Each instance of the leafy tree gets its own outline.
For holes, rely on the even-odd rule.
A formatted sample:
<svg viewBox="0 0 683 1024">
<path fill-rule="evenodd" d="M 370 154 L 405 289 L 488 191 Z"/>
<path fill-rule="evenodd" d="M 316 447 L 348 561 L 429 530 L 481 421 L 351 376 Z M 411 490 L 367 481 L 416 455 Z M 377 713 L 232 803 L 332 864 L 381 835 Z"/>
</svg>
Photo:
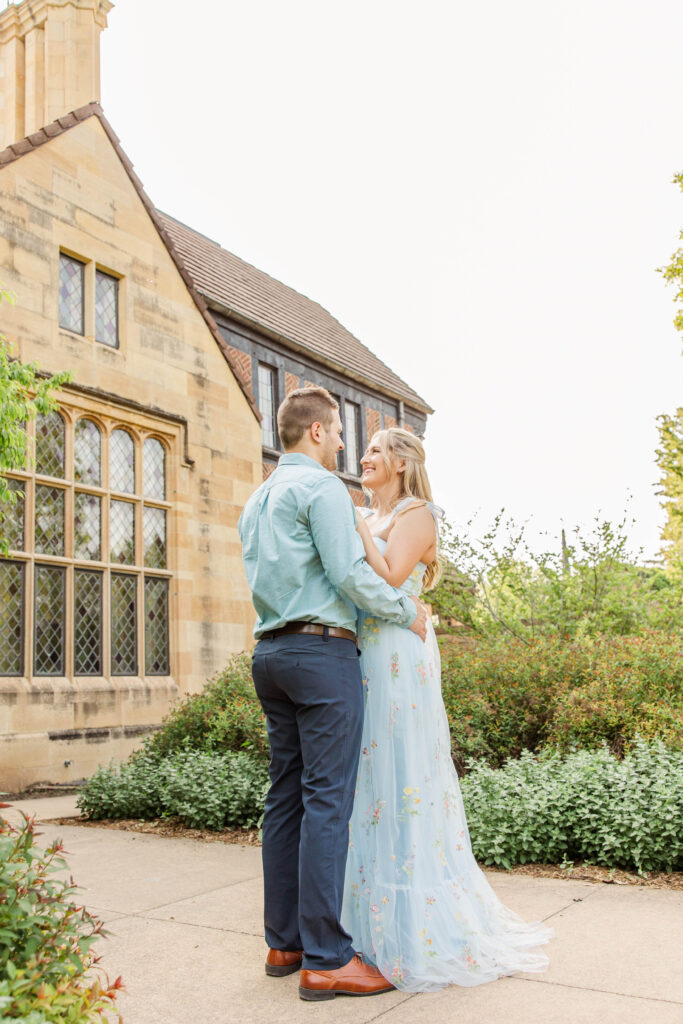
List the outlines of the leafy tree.
<svg viewBox="0 0 683 1024">
<path fill-rule="evenodd" d="M 660 444 L 656 451 L 656 457 L 661 473 L 659 494 L 663 496 L 662 506 L 666 513 L 666 521 L 662 533 L 662 539 L 666 545 L 663 553 L 669 566 L 673 567 L 683 565 L 683 408 L 678 408 L 674 415 L 663 414 L 658 417 Z"/>
<path fill-rule="evenodd" d="M 658 417 L 660 440 L 660 446 L 656 452 L 657 461 L 662 475 L 660 481 L 661 485 L 662 505 L 666 512 L 667 519 L 662 534 L 662 539 L 665 543 L 664 556 L 669 566 L 683 564 L 683 408 L 679 407 L 673 415 L 664 414 Z M 675 302 L 683 304 L 683 248 L 679 247 L 673 254 L 668 265 L 657 269 L 666 282 L 676 287 Z M 674 325 L 678 331 L 683 332 L 683 306 L 678 307 L 674 320 Z M 683 172 L 674 175 L 673 181 L 683 192 Z M 679 240 L 683 241 L 683 229 L 679 234 Z"/>
<path fill-rule="evenodd" d="M 26 364 L 12 357 L 12 348 L 4 334 L 0 334 L 0 553 L 7 554 L 8 546 L 4 531 L 4 524 L 17 500 L 18 492 L 10 490 L 5 473 L 25 468 L 29 457 L 26 441 L 26 423 L 40 413 L 50 412 L 58 406 L 52 393 L 72 378 L 70 372 L 62 372 L 42 379 L 36 364 Z M 14 296 L 0 286 L 0 302 L 14 303 Z"/>
<path fill-rule="evenodd" d="M 617 525 L 596 519 L 591 532 L 576 528 L 569 543 L 563 537 L 556 549 L 538 553 L 527 544 L 524 527 L 504 518 L 502 511 L 481 538 L 474 536 L 470 522 L 462 535 L 446 525 L 441 549 L 447 566 L 437 587 L 428 596 L 440 618 L 469 633 L 487 636 L 509 635 L 526 644 L 542 636 L 569 638 L 601 634 L 632 635 L 651 629 L 679 630 L 683 582 L 674 574 L 666 574 L 662 569 L 640 565 L 636 554 L 630 553 L 627 534 L 627 516 Z"/>
</svg>

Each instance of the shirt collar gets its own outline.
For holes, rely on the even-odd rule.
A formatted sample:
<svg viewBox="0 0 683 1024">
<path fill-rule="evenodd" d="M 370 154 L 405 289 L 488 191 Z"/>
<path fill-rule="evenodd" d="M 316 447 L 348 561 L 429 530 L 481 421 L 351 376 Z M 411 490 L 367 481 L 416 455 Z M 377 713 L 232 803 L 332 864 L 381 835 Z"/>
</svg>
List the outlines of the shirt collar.
<svg viewBox="0 0 683 1024">
<path fill-rule="evenodd" d="M 279 458 L 279 465 L 299 465 L 320 470 L 324 472 L 329 472 L 325 467 L 310 457 L 302 453 L 295 452 L 285 453 Z"/>
</svg>

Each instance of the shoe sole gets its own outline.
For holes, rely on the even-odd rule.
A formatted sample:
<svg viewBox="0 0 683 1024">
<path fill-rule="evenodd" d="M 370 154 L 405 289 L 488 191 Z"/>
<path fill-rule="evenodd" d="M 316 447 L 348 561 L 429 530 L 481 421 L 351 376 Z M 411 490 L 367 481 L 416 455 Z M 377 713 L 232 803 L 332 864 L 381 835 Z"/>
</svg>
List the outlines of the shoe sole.
<svg viewBox="0 0 683 1024">
<path fill-rule="evenodd" d="M 301 984 L 299 987 L 299 997 L 304 1000 L 309 1001 L 323 1001 L 332 999 L 339 995 L 358 997 L 372 996 L 382 994 L 394 990 L 394 986 L 378 989 L 372 991 L 364 992 L 337 989 L 333 990 L 320 990 L 304 988 Z"/>
<path fill-rule="evenodd" d="M 282 977 L 290 975 L 300 970 L 302 965 L 302 961 L 299 961 L 290 965 L 279 965 L 277 966 L 266 963 L 265 966 L 265 974 L 272 977 Z"/>
</svg>

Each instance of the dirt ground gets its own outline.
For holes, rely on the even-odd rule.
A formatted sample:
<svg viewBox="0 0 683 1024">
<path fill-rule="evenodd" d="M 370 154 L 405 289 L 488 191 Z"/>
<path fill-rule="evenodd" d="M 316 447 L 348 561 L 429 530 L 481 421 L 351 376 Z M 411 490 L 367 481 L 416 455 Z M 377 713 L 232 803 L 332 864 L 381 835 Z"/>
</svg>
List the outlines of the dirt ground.
<svg viewBox="0 0 683 1024">
<path fill-rule="evenodd" d="M 518 865 L 508 871 L 481 865 L 485 870 L 539 877 L 577 880 L 616 885 L 631 885 L 679 890 L 683 890 L 683 872 L 638 874 L 618 869 L 610 869 L 581 862 L 568 866 L 537 864 Z M 170 819 L 160 819 L 145 821 L 125 819 L 92 821 L 78 818 L 57 818 L 53 819 L 43 819 L 44 823 L 130 831 L 153 834 L 166 837 L 187 838 L 206 843 L 219 842 L 249 846 L 260 846 L 258 831 L 245 829 L 216 831 L 186 828 Z"/>
</svg>

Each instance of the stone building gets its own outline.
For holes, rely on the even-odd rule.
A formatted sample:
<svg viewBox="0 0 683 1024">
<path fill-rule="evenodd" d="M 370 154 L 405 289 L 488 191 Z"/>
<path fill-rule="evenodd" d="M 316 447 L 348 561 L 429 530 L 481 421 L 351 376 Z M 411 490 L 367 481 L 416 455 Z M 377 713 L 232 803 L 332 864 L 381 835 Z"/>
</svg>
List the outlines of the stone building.
<svg viewBox="0 0 683 1024">
<path fill-rule="evenodd" d="M 59 411 L 27 427 L 36 463 L 11 475 L 11 486 L 24 493 L 9 529 L 10 558 L 0 559 L 0 789 L 18 788 L 39 780 L 62 782 L 86 776 L 103 760 L 125 756 L 161 718 L 177 695 L 197 690 L 233 653 L 250 647 L 254 615 L 241 564 L 236 522 L 249 493 L 276 463 L 280 448 L 273 414 L 286 392 L 307 382 L 325 385 L 340 399 L 347 449 L 339 470 L 359 501 L 358 460 L 368 436 L 380 426 L 400 422 L 422 434 L 429 406 L 321 307 L 153 207 L 99 105 L 99 35 L 111 6 L 108 0 L 27 0 L 0 13 L 0 281 L 17 295 L 15 305 L 0 307 L 2 328 L 22 360 L 35 361 L 46 373 L 69 368 L 74 380 L 59 393 Z"/>
</svg>

